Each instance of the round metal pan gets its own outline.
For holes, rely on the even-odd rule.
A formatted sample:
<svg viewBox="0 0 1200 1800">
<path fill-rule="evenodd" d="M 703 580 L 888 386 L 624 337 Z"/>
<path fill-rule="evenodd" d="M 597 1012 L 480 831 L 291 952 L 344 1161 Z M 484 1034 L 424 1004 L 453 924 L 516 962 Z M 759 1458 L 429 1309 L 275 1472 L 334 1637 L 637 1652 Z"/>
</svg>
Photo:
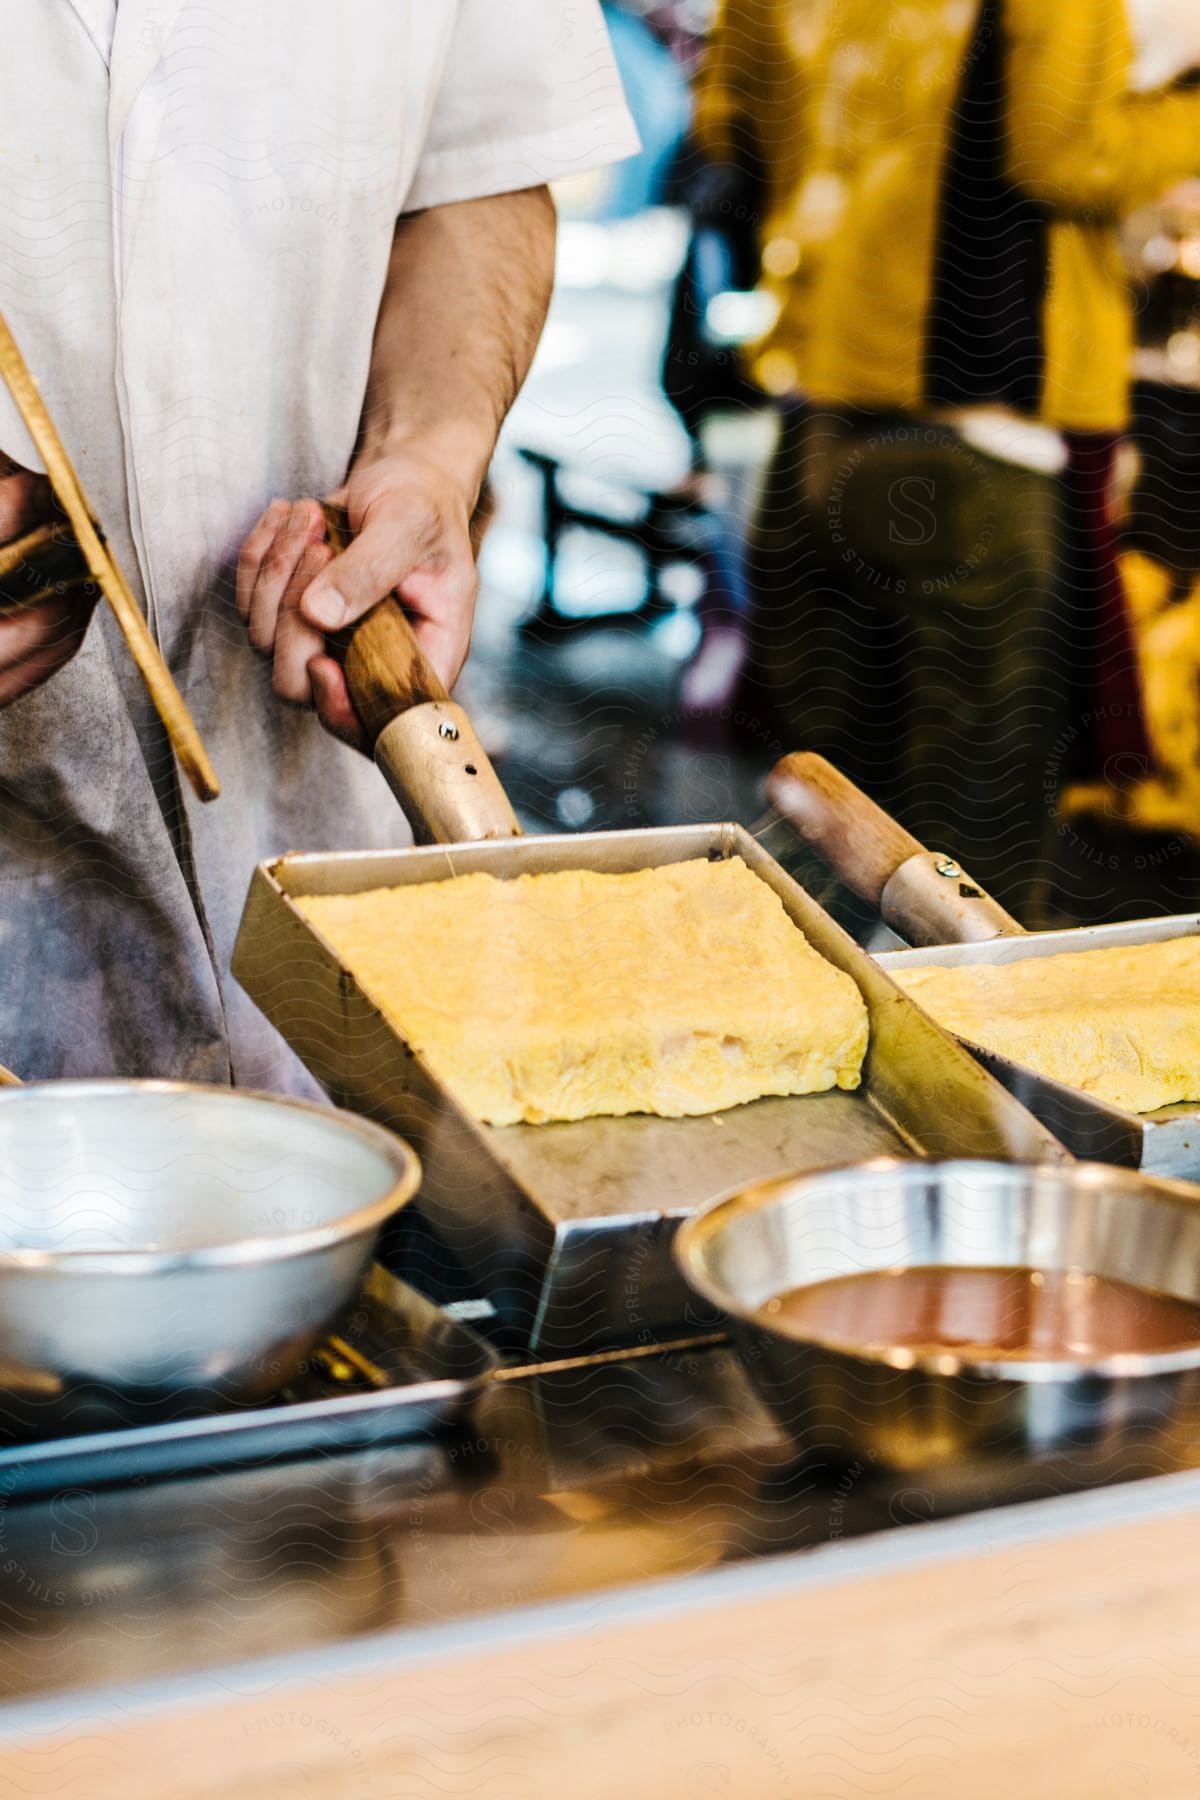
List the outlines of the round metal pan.
<svg viewBox="0 0 1200 1800">
<path fill-rule="evenodd" d="M 34 1422 L 140 1419 L 263 1400 L 288 1382 L 319 1335 L 359 1288 L 383 1222 L 415 1193 L 421 1173 L 413 1150 L 389 1131 L 334 1109 L 245 1091 L 166 1082 L 46 1082 L 0 1091 L 0 1413 L 26 1430 Z"/>
<path fill-rule="evenodd" d="M 1098 1165 L 1027 1166 L 965 1161 L 931 1163 L 884 1160 L 834 1172 L 771 1182 L 718 1202 L 682 1224 L 674 1254 L 691 1288 L 727 1316 L 758 1390 L 799 1445 L 834 1461 L 862 1459 L 883 1471 L 977 1470 L 981 1461 L 1062 1458 L 1082 1467 L 1090 1460 L 1107 1475 L 1186 1465 L 1200 1448 L 1200 1345 L 1163 1354 L 1128 1354 L 1087 1361 L 976 1361 L 949 1351 L 925 1355 L 787 1335 L 765 1324 L 758 1308 L 786 1290 L 867 1270 L 948 1265 L 1085 1271 L 1200 1303 L 1200 1190 Z"/>
</svg>

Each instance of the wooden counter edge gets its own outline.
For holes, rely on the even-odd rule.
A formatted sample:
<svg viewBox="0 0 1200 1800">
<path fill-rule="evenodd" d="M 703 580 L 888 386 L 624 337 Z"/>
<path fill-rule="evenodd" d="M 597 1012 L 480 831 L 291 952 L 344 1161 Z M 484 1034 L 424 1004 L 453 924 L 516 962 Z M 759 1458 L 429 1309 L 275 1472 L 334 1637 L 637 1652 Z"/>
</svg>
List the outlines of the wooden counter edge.
<svg viewBox="0 0 1200 1800">
<path fill-rule="evenodd" d="M 116 1691 L 0 1714 L 0 1793 L 129 1800 L 270 1795 L 273 1800 L 356 1800 L 428 1794 L 486 1800 L 692 1800 L 706 1792 L 748 1800 L 887 1795 L 892 1800 L 1082 1800 L 1142 1792 L 1164 1800 L 1200 1793 L 1200 1476 L 1186 1474 L 1008 1510 L 515 1614 L 369 1639 L 287 1663 L 248 1665 L 135 1695 Z"/>
</svg>

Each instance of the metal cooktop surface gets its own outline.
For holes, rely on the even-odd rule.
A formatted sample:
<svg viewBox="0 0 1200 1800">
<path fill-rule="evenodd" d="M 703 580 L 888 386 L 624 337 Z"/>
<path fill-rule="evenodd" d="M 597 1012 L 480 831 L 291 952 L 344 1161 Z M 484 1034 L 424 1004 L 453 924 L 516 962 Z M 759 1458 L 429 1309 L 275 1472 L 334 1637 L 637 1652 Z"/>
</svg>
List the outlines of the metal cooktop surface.
<svg viewBox="0 0 1200 1800">
<path fill-rule="evenodd" d="M 1025 1468 L 1020 1481 L 1002 1480 L 994 1471 L 943 1496 L 920 1478 L 885 1477 L 864 1461 L 835 1468 L 797 1460 L 793 1447 L 762 1406 L 734 1349 L 711 1334 L 537 1369 L 509 1368 L 479 1388 L 465 1418 L 428 1439 L 167 1479 L 141 1474 L 121 1486 L 68 1483 L 29 1499 L 0 1495 L 0 1722 L 22 1717 L 28 1703 L 96 1688 L 136 1688 L 256 1659 L 327 1650 L 364 1635 L 476 1618 L 730 1564 L 909 1528 L 954 1513 L 1063 1491 L 1062 1470 Z M 1125 1467 L 1124 1477 L 1155 1472 Z"/>
</svg>

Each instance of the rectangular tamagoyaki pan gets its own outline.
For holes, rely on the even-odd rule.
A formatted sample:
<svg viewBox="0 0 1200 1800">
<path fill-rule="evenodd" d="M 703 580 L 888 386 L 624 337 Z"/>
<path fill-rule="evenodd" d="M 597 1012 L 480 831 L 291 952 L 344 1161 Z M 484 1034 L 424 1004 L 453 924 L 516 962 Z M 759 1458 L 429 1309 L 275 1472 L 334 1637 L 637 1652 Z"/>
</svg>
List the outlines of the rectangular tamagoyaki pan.
<svg viewBox="0 0 1200 1800">
<path fill-rule="evenodd" d="M 400 604 L 391 597 L 372 610 L 341 646 L 349 692 L 378 764 L 425 846 L 389 853 L 294 854 L 260 866 L 253 879 L 232 965 L 243 987 L 338 1103 L 391 1125 L 416 1146 L 425 1172 L 418 1204 L 427 1220 L 519 1341 L 543 1357 L 650 1339 L 661 1328 L 690 1324 L 688 1295 L 670 1256 L 670 1240 L 681 1218 L 713 1197 L 761 1179 L 887 1155 L 974 1156 L 1030 1161 L 1065 1156 L 1058 1142 L 959 1045 L 926 1018 L 742 827 L 724 823 L 659 830 L 525 837 L 470 720 L 429 665 Z M 773 890 L 815 949 L 854 979 L 868 1004 L 871 1039 L 860 1090 L 764 1099 L 714 1114 L 677 1120 L 641 1115 L 494 1128 L 469 1115 L 371 1001 L 294 903 L 305 894 L 344 894 L 483 871 L 502 879 L 549 871 L 629 872 L 695 858 L 739 857 Z M 326 525 L 335 549 L 349 541 L 346 516 L 327 506 Z"/>
<path fill-rule="evenodd" d="M 883 1155 L 985 1157 L 1027 1161 L 1062 1158 L 1062 1147 L 971 1055 L 925 1016 L 742 827 L 726 824 L 526 838 L 375 853 L 298 854 L 260 865 L 253 879 L 232 965 L 239 981 L 336 1102 L 390 1125 L 415 1145 L 426 1173 L 417 1203 L 428 1221 L 511 1328 L 539 1355 L 569 1354 L 588 1346 L 644 1340 L 666 1325 L 694 1324 L 668 1251 L 675 1226 L 695 1207 L 726 1191 L 783 1173 L 831 1167 Z M 756 1101 L 711 1115 L 674 1119 L 639 1115 L 493 1127 L 470 1116 L 368 998 L 293 902 L 302 895 L 350 893 L 483 871 L 506 880 L 524 873 L 577 869 L 621 873 L 693 858 L 723 859 L 738 855 L 776 894 L 815 949 L 854 979 L 869 1007 L 870 1041 L 861 1089 Z"/>
<path fill-rule="evenodd" d="M 872 960 L 886 972 L 930 966 L 1005 964 L 1030 958 L 1171 940 L 1200 932 L 1200 913 L 1030 933 L 1000 907 L 951 856 L 925 848 L 826 760 L 809 753 L 785 757 L 767 779 L 769 800 L 842 880 L 877 909 L 884 920 L 913 947 L 877 952 Z M 971 1043 L 969 1049 L 1075 1156 L 1179 1179 L 1200 1180 L 1200 1104 L 1175 1104 L 1141 1116 Z"/>
</svg>

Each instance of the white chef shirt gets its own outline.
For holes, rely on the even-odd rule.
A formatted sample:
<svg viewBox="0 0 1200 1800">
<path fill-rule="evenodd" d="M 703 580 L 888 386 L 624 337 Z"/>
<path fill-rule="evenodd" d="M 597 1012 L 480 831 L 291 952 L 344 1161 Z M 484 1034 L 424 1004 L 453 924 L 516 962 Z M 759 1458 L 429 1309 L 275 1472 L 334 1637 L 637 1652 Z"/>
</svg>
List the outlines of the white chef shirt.
<svg viewBox="0 0 1200 1800">
<path fill-rule="evenodd" d="M 117 15 L 117 0 L 75 0 L 75 9 L 106 64 L 110 63 Z"/>
<path fill-rule="evenodd" d="M 376 848 L 405 841 L 407 827 L 373 767 L 271 696 L 269 667 L 251 651 L 233 603 L 233 571 L 243 534 L 274 495 L 323 495 L 342 481 L 355 439 L 396 215 L 536 184 L 617 159 L 637 147 L 596 0 L 119 0 L 0 0 L 0 305 L 32 365 L 82 479 L 214 756 L 224 795 L 207 809 L 183 795 L 173 819 L 163 817 L 169 752 L 110 618 L 98 612 L 79 656 L 47 685 L 0 712 L 0 1058 L 22 1074 L 170 1074 L 305 1090 L 307 1078 L 227 974 L 229 953 L 254 862 L 290 849 Z M 40 467 L 6 393 L 0 393 L 0 450 Z"/>
</svg>

